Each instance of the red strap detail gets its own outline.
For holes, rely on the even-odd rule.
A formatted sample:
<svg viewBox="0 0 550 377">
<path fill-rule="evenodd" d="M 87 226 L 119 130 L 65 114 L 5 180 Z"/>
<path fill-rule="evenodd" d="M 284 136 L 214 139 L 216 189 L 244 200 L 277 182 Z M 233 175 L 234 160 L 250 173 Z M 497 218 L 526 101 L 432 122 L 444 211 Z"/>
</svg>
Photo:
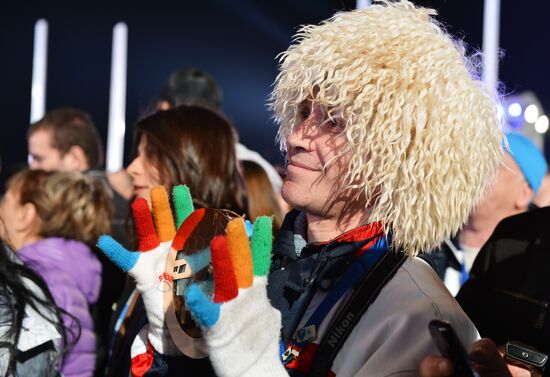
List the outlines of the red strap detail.
<svg viewBox="0 0 550 377">
<path fill-rule="evenodd" d="M 229 252 L 226 236 L 217 236 L 212 239 L 211 244 L 211 254 L 213 269 L 215 293 L 213 301 L 216 303 L 222 303 L 232 299 L 238 295 L 238 287 L 233 265 Z"/>
<path fill-rule="evenodd" d="M 138 240 L 138 250 L 143 252 L 152 250 L 160 244 L 153 222 L 150 210 L 146 200 L 143 198 L 138 198 L 131 204 Z"/>
<path fill-rule="evenodd" d="M 196 210 L 190 215 L 186 219 L 180 226 L 172 243 L 172 248 L 178 251 L 182 249 L 185 243 L 193 231 L 203 218 L 206 212 L 207 211 L 203 208 Z"/>
<path fill-rule="evenodd" d="M 161 281 L 165 280 L 171 283 L 173 280 L 172 276 L 171 276 L 165 272 L 159 276 L 159 281 Z"/>
<path fill-rule="evenodd" d="M 153 348 L 148 339 L 147 344 L 147 352 L 136 356 L 131 359 L 131 373 L 132 377 L 142 377 L 145 373 L 149 371 L 152 365 L 154 360 L 153 352 Z"/>
<path fill-rule="evenodd" d="M 293 369 L 305 374 L 308 374 L 310 370 L 316 353 L 318 348 L 318 345 L 314 343 L 309 343 L 302 349 L 297 357 L 290 362 L 286 364 L 286 369 Z"/>
<path fill-rule="evenodd" d="M 356 242 L 365 240 L 374 236 L 384 231 L 382 224 L 379 220 L 375 222 L 371 223 L 350 230 L 329 241 L 315 243 L 313 244 L 321 246 L 333 242 Z"/>
</svg>

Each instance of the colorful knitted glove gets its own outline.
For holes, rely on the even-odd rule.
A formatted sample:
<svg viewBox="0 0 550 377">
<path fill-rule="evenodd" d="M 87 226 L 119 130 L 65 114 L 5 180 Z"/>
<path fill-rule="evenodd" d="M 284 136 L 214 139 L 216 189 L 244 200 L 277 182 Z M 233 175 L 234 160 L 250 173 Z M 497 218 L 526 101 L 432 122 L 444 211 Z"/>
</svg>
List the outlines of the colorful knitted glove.
<svg viewBox="0 0 550 377">
<path fill-rule="evenodd" d="M 132 203 L 132 208 L 139 244 L 137 252 L 128 251 L 111 237 L 106 235 L 100 237 L 97 245 L 118 267 L 127 272 L 135 279 L 137 288 L 142 295 L 149 322 L 148 339 L 156 351 L 162 354 L 173 355 L 181 354 L 171 340 L 165 325 L 165 316 L 163 302 L 163 294 L 167 289 L 171 289 L 171 279 L 165 275 L 166 262 L 173 239 L 176 234 L 176 228 L 167 194 L 163 186 L 152 188 L 151 195 L 152 211 L 153 219 L 145 198 L 139 198 Z M 178 228 L 193 211 L 193 205 L 188 188 L 184 186 L 176 186 L 173 190 L 173 200 Z"/>
<path fill-rule="evenodd" d="M 202 327 L 213 366 L 219 377 L 277 377 L 288 376 L 279 356 L 279 334 L 281 326 L 281 314 L 269 304 L 266 292 L 267 275 L 269 270 L 272 245 L 271 218 L 261 216 L 255 222 L 250 245 L 247 237 L 243 220 L 239 218 L 232 220 L 227 227 L 227 235 L 214 238 L 211 243 L 212 260 L 214 279 L 214 297 L 212 302 L 197 285 L 191 285 L 186 291 L 186 304 Z"/>
</svg>

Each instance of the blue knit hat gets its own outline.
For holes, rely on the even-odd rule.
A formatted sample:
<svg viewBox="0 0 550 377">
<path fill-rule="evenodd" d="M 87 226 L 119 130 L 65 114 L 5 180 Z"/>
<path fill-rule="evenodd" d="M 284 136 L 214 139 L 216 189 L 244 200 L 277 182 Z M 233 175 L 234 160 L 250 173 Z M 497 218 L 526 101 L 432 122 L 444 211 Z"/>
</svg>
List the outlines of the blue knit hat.
<svg viewBox="0 0 550 377">
<path fill-rule="evenodd" d="M 547 163 L 544 157 L 537 147 L 529 139 L 522 135 L 517 133 L 506 133 L 509 146 L 509 150 L 507 150 L 518 165 L 524 176 L 534 192 L 536 194 L 547 171 Z"/>
</svg>

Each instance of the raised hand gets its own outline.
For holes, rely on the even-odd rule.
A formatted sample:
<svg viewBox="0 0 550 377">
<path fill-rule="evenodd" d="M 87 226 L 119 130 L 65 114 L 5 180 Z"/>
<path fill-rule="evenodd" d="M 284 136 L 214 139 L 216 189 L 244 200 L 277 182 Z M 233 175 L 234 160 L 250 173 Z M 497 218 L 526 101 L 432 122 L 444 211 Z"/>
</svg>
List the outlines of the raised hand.
<svg viewBox="0 0 550 377">
<path fill-rule="evenodd" d="M 250 244 L 247 237 L 244 222 L 241 218 L 234 219 L 227 225 L 227 235 L 214 238 L 211 243 L 211 249 L 214 279 L 214 296 L 212 302 L 198 285 L 191 285 L 186 291 L 186 304 L 202 327 L 212 363 L 219 377 L 289 376 L 279 358 L 279 335 L 281 324 L 281 313 L 273 308 L 268 300 L 266 292 L 267 275 L 269 271 L 272 247 L 271 218 L 261 217 L 256 220 Z"/>
<path fill-rule="evenodd" d="M 128 251 L 110 236 L 104 235 L 99 238 L 98 246 L 105 254 L 111 260 L 135 279 L 137 289 L 141 292 L 149 321 L 148 340 L 158 353 L 165 354 L 180 354 L 167 333 L 164 321 L 165 317 L 163 301 L 163 294 L 166 290 L 171 289 L 171 278 L 165 273 L 166 261 L 172 242 L 176 233 L 176 227 L 167 194 L 163 186 L 157 186 L 151 192 L 152 214 L 145 199 L 139 198 L 132 203 L 132 211 L 135 223 L 138 240 L 138 251 Z M 176 186 L 173 190 L 173 199 L 178 227 L 193 211 L 192 201 L 188 188 L 184 186 Z"/>
</svg>

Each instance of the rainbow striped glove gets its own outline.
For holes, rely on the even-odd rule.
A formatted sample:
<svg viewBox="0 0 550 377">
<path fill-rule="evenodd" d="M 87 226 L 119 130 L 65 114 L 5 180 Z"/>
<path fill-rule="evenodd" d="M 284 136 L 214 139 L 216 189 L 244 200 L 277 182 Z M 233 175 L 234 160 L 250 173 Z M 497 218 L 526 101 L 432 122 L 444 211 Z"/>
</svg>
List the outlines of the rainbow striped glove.
<svg viewBox="0 0 550 377">
<path fill-rule="evenodd" d="M 108 235 L 103 235 L 99 238 L 97 246 L 119 267 L 135 279 L 137 288 L 142 295 L 149 322 L 147 338 L 156 351 L 162 354 L 173 355 L 181 354 L 171 339 L 165 324 L 165 316 L 163 302 L 164 292 L 172 287 L 172 281 L 165 273 L 166 262 L 172 242 L 176 234 L 176 228 L 167 194 L 163 186 L 157 186 L 151 190 L 152 216 L 146 200 L 142 198 L 135 200 L 131 205 L 139 242 L 138 251 L 129 251 Z M 193 211 L 193 206 L 189 190 L 186 186 L 175 186 L 173 190 L 173 201 L 176 214 L 176 221 L 178 228 Z"/>
<path fill-rule="evenodd" d="M 214 296 L 212 301 L 206 296 L 199 286 L 192 284 L 186 291 L 186 303 L 203 330 L 212 364 L 219 377 L 277 377 L 288 376 L 279 356 L 279 334 L 281 326 L 281 313 L 272 307 L 268 300 L 266 291 L 267 277 L 270 265 L 272 242 L 271 219 L 267 217 L 261 217 L 256 220 L 250 244 L 246 235 L 245 225 L 242 218 L 233 219 L 227 226 L 227 235 L 214 238 L 211 243 L 211 247 L 214 281 Z"/>
</svg>

